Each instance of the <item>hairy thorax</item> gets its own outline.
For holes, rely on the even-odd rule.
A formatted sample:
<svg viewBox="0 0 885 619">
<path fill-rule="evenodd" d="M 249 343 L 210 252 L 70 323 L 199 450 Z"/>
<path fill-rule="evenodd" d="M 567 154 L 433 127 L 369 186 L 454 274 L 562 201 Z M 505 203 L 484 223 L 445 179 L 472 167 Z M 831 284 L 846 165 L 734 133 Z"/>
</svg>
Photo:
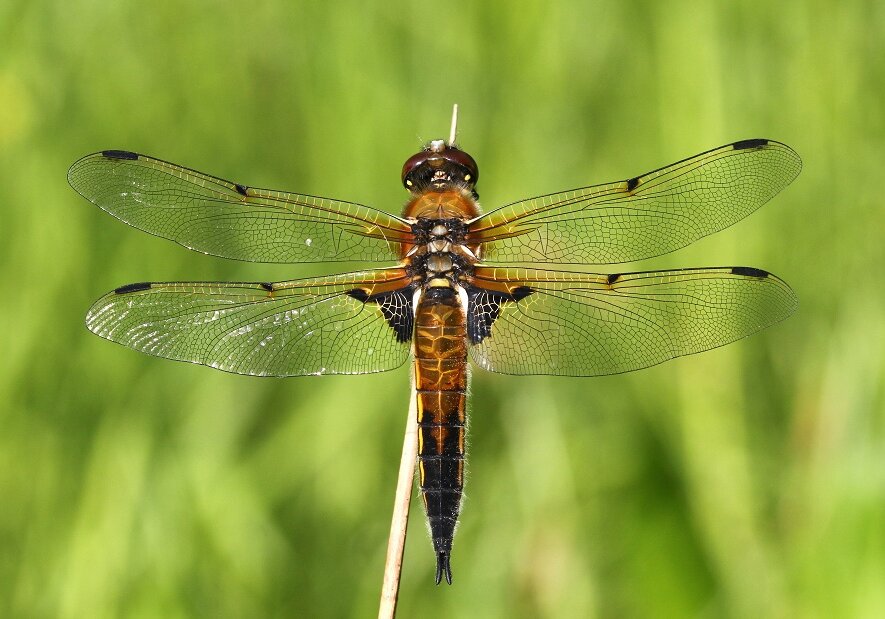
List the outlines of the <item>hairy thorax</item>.
<svg viewBox="0 0 885 619">
<path fill-rule="evenodd" d="M 413 196 L 406 206 L 403 215 L 407 218 L 420 218 L 435 219 L 458 218 L 465 220 L 473 219 L 479 215 L 479 208 L 477 203 L 470 191 L 460 187 L 438 191 L 429 191 Z"/>
</svg>

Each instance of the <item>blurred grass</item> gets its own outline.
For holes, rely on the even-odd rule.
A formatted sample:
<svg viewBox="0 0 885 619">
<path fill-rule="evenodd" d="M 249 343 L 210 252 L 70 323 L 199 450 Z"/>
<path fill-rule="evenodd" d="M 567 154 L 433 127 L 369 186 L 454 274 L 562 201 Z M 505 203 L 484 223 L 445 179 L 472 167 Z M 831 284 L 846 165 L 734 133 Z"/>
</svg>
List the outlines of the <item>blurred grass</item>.
<svg viewBox="0 0 885 619">
<path fill-rule="evenodd" d="M 88 335 L 81 323 L 91 300 L 118 284 L 155 279 L 278 279 L 323 272 L 321 267 L 250 265 L 204 257 L 128 228 L 89 206 L 65 184 L 66 166 L 85 153 L 114 147 L 144 152 L 246 183 L 350 199 L 398 212 L 405 198 L 398 181 L 399 166 L 421 143 L 446 131 L 452 101 L 462 104 L 461 142 L 481 164 L 480 194 L 488 207 L 525 196 L 629 176 L 738 138 L 771 137 L 798 149 L 806 166 L 795 184 L 745 223 L 642 267 L 746 264 L 772 270 L 791 283 L 802 301 L 799 313 L 784 324 L 729 347 L 629 375 L 596 379 L 516 378 L 474 373 L 467 498 L 453 556 L 454 587 L 432 586 L 433 559 L 419 503 L 413 512 L 400 607 L 403 617 L 885 617 L 885 289 L 882 197 L 877 183 L 885 163 L 885 6 L 876 2 L 608 3 L 409 3 L 228 3 L 195 0 L 154 4 L 8 0 L 0 6 L 0 323 L 3 327 L 0 383 L 0 617 L 221 617 L 366 616 L 375 613 L 407 397 L 407 369 L 377 376 L 260 380 L 144 357 Z"/>
</svg>

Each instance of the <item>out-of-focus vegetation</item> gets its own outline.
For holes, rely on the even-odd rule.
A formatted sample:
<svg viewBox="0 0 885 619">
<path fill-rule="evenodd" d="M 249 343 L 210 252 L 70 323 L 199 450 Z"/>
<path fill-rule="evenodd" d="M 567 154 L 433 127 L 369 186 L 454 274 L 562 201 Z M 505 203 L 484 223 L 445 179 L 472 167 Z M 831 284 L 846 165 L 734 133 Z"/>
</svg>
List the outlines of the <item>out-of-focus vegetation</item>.
<svg viewBox="0 0 885 619">
<path fill-rule="evenodd" d="M 140 151 L 246 183 L 359 201 L 397 212 L 405 200 L 398 169 L 424 141 L 447 133 L 451 103 L 462 104 L 460 142 L 481 164 L 480 194 L 486 207 L 541 193 L 631 176 L 735 139 L 767 136 L 793 145 L 806 168 L 794 184 L 754 216 L 689 248 L 634 267 L 651 268 L 745 264 L 773 271 L 794 286 L 802 306 L 792 319 L 735 345 L 633 374 L 599 379 L 517 378 L 474 372 L 467 498 L 453 556 L 454 586 L 433 587 L 434 562 L 419 502 L 413 511 L 400 606 L 403 617 L 885 617 L 885 255 L 882 177 L 885 166 L 885 7 L 881 2 L 770 3 L 612 2 L 369 3 L 207 2 L 157 3 L 5 0 L 0 6 L 0 537 L 0 616 L 33 618 L 370 616 L 376 609 L 408 394 L 408 368 L 376 376 L 278 380 L 241 377 L 143 356 L 90 335 L 81 325 L 91 301 L 113 287 L 133 281 L 188 279 L 283 279 L 347 268 L 240 264 L 196 254 L 123 225 L 77 196 L 65 183 L 66 167 L 84 153 L 112 147 Z"/>
</svg>

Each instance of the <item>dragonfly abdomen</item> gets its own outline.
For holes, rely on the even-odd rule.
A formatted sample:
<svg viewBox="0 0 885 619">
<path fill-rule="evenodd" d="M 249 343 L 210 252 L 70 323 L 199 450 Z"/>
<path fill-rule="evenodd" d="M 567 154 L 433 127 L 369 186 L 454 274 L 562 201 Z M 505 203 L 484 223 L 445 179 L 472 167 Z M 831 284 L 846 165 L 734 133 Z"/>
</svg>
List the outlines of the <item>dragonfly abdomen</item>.
<svg viewBox="0 0 885 619">
<path fill-rule="evenodd" d="M 463 485 L 466 422 L 467 340 L 466 314 L 457 291 L 451 286 L 430 288 L 422 295 L 417 307 L 415 321 L 415 371 L 418 423 L 418 458 L 421 491 L 437 557 L 436 583 L 443 577 L 451 584 L 450 556 L 453 536 L 459 514 Z"/>
</svg>

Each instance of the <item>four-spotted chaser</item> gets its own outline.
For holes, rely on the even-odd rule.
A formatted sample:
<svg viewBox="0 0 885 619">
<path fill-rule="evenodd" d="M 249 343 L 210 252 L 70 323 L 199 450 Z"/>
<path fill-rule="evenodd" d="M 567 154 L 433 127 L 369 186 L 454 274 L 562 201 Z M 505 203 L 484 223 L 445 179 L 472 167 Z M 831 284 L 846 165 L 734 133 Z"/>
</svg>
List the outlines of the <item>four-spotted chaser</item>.
<svg viewBox="0 0 885 619">
<path fill-rule="evenodd" d="M 610 273 L 548 269 L 549 265 L 604 265 L 644 259 L 674 251 L 745 218 L 789 184 L 799 173 L 802 161 L 790 147 L 768 139 L 743 139 L 639 176 L 522 200 L 481 213 L 475 188 L 479 175 L 477 163 L 451 139 L 433 141 L 405 162 L 401 179 L 410 196 L 401 216 L 356 203 L 251 187 L 133 152 L 108 150 L 85 156 L 70 167 L 68 182 L 85 198 L 126 223 L 199 252 L 245 261 L 294 263 L 360 261 L 388 266 L 328 276 L 277 282 L 177 282 L 125 284 L 100 298 L 87 313 L 86 324 L 97 335 L 149 354 L 248 375 L 283 376 L 372 373 L 394 369 L 413 358 L 418 424 L 420 487 L 437 559 L 436 580 L 451 582 L 450 555 L 464 481 L 468 357 L 483 370 L 518 375 L 597 376 L 631 371 L 727 344 L 790 316 L 798 302 L 788 284 L 762 269 L 742 266 Z"/>
</svg>

